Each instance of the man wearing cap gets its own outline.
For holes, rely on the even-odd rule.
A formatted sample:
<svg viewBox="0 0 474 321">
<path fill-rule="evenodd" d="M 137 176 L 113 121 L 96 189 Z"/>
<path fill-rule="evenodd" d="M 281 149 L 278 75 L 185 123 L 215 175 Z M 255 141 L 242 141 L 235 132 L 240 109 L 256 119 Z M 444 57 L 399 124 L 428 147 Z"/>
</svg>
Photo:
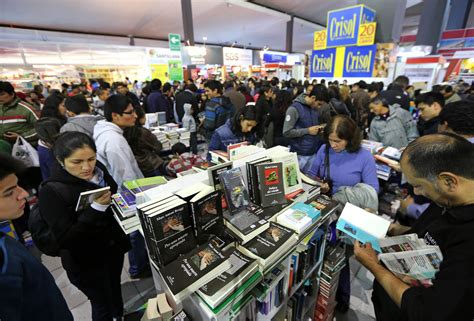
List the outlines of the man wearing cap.
<svg viewBox="0 0 474 321">
<path fill-rule="evenodd" d="M 383 143 L 384 146 L 390 146 L 396 148 L 402 148 L 407 146 L 408 144 L 419 136 L 415 123 L 412 118 L 411 113 L 403 109 L 397 104 L 390 105 L 386 96 L 388 92 L 381 92 L 379 95 L 371 100 L 369 105 L 370 109 L 376 116 L 372 121 L 370 125 L 370 131 L 368 137 L 371 140 Z"/>
</svg>

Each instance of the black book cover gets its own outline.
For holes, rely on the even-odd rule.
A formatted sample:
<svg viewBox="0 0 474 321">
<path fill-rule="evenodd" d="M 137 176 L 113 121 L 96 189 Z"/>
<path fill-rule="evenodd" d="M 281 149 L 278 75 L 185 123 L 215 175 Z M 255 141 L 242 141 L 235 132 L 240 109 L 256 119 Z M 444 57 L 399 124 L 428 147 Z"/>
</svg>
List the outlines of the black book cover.
<svg viewBox="0 0 474 321">
<path fill-rule="evenodd" d="M 258 159 L 247 163 L 247 172 L 248 180 L 247 180 L 249 188 L 250 200 L 255 204 L 260 204 L 260 198 L 259 187 L 258 176 L 256 166 L 258 164 L 267 163 L 271 160 L 267 157 L 264 158 Z"/>
<path fill-rule="evenodd" d="M 245 186 L 240 168 L 235 168 L 219 173 L 219 178 L 224 188 L 224 192 L 226 199 L 228 208 L 231 213 L 236 213 L 246 208 L 250 204 L 248 191 L 246 186 Z"/>
<path fill-rule="evenodd" d="M 227 260 L 229 253 L 223 253 L 211 242 L 201 246 L 186 254 L 181 256 L 160 270 L 161 273 L 168 287 L 175 296 L 185 289 Z"/>
<path fill-rule="evenodd" d="M 321 211 L 321 217 L 325 216 L 327 214 L 333 210 L 335 208 L 339 206 L 338 202 L 323 194 L 319 195 L 318 195 L 312 199 L 309 200 L 305 203 L 309 204 L 317 209 Z"/>
<path fill-rule="evenodd" d="M 184 202 L 180 205 L 149 217 L 149 220 L 153 229 L 154 239 L 162 265 L 165 265 L 176 259 L 179 255 L 191 251 L 196 245 L 196 243 L 192 227 L 188 208 L 188 204 Z"/>
<path fill-rule="evenodd" d="M 180 310 L 179 312 L 172 316 L 171 321 L 192 321 L 192 320 L 189 316 L 184 310 Z"/>
<path fill-rule="evenodd" d="M 147 247 L 149 251 L 150 258 L 159 266 L 163 266 L 163 263 L 157 255 L 157 250 L 155 244 L 152 232 L 149 227 L 147 220 L 142 210 L 138 209 L 137 210 L 138 216 L 141 224 L 144 235 L 144 237 Z"/>
<path fill-rule="evenodd" d="M 258 206 L 253 204 L 249 204 L 246 208 L 235 214 L 228 212 L 224 212 L 224 218 L 231 224 L 241 233 L 244 235 L 250 234 L 251 233 L 258 228 L 268 223 L 266 219 L 262 218 L 263 214 L 263 209 Z"/>
<path fill-rule="evenodd" d="M 215 189 L 221 189 L 221 185 L 219 175 L 223 172 L 232 169 L 232 162 L 227 162 L 227 163 L 215 165 L 215 166 L 210 167 L 207 169 L 210 183 Z"/>
<path fill-rule="evenodd" d="M 221 195 L 221 191 L 217 190 L 196 201 L 190 203 L 191 210 L 193 219 L 193 223 L 195 235 L 199 243 L 201 244 L 209 239 L 212 235 L 220 236 L 224 228 Z"/>
<path fill-rule="evenodd" d="M 254 259 L 250 258 L 242 253 L 236 249 L 233 249 L 229 257 L 230 262 L 232 265 L 232 267 L 199 289 L 204 294 L 208 296 L 212 296 L 215 294 L 227 284 L 228 284 L 237 278 L 243 271 L 249 267 L 251 263 L 255 261 Z"/>
<path fill-rule="evenodd" d="M 288 240 L 294 233 L 292 230 L 271 221 L 269 228 L 244 245 L 244 247 L 258 256 L 259 258 L 266 259 L 268 258 L 280 249 L 282 245 L 286 243 Z"/>
<path fill-rule="evenodd" d="M 282 204 L 286 204 L 283 180 L 282 173 L 282 163 L 266 163 L 264 164 L 256 165 L 258 178 L 259 183 L 258 188 L 260 192 L 260 203 L 262 207 L 270 207 L 276 205 Z"/>
</svg>

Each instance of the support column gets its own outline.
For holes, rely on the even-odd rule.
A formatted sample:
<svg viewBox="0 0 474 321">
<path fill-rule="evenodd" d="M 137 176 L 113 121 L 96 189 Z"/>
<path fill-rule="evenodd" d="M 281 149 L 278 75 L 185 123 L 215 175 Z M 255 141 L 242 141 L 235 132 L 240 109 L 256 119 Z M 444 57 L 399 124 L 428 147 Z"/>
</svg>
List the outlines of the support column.
<svg viewBox="0 0 474 321">
<path fill-rule="evenodd" d="M 448 21 L 446 26 L 446 30 L 465 29 L 471 9 L 472 4 L 472 0 L 451 0 Z"/>
<path fill-rule="evenodd" d="M 193 15 L 192 17 L 192 5 L 191 0 L 181 0 L 182 14 L 183 25 L 184 35 L 184 39 L 183 39 L 185 42 L 189 40 L 189 44 L 193 47 L 195 43 L 194 40 Z"/>
<path fill-rule="evenodd" d="M 431 0 L 423 2 L 423 6 L 416 40 L 416 45 L 432 46 L 432 53 L 435 53 L 442 32 L 444 28 L 445 23 L 445 16 L 447 5 L 447 0 Z"/>
<path fill-rule="evenodd" d="M 292 17 L 291 15 L 291 20 L 287 22 L 286 33 L 286 52 L 291 53 L 292 53 L 293 37 L 294 19 L 293 15 Z"/>
</svg>

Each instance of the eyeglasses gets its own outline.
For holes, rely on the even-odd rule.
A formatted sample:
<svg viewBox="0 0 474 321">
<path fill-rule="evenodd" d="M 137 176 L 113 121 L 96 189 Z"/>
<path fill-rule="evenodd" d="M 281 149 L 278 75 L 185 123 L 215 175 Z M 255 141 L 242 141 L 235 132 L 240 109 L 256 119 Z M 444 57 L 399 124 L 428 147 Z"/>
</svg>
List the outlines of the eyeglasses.
<svg viewBox="0 0 474 321">
<path fill-rule="evenodd" d="M 127 112 L 124 111 L 122 114 L 131 115 L 136 113 L 136 111 L 134 110 Z"/>
</svg>

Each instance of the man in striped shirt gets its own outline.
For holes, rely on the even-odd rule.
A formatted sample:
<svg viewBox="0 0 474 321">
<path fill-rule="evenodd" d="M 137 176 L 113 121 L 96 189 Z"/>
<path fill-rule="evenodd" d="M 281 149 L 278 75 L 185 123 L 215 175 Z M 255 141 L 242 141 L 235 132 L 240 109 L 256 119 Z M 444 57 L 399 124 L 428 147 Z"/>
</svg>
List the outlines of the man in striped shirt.
<svg viewBox="0 0 474 321">
<path fill-rule="evenodd" d="M 14 144 L 18 136 L 21 136 L 34 146 L 36 146 L 38 140 L 35 129 L 35 123 L 38 118 L 32 107 L 16 96 L 13 86 L 8 82 L 0 81 L 0 139 L 7 141 L 11 144 Z"/>
</svg>

